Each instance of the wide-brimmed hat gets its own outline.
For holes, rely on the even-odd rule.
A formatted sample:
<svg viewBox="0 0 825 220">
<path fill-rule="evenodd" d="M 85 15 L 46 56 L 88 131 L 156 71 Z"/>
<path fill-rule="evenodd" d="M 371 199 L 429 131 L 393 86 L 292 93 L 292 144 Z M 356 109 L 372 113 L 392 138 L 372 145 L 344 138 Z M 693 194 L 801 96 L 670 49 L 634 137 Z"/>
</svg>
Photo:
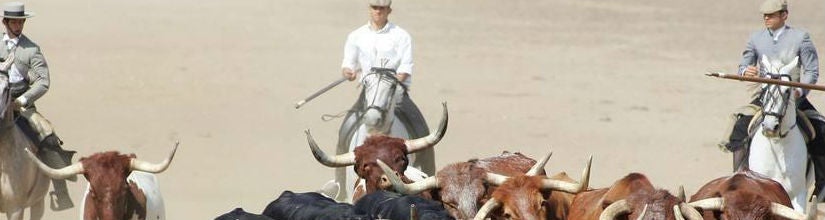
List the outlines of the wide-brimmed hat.
<svg viewBox="0 0 825 220">
<path fill-rule="evenodd" d="M 760 8 L 760 12 L 764 14 L 771 14 L 780 11 L 787 11 L 787 2 L 784 0 L 768 0 L 764 1 Z"/>
<path fill-rule="evenodd" d="M 23 19 L 32 17 L 36 14 L 34 13 L 29 11 L 25 11 L 25 7 L 23 3 L 21 2 L 11 2 L 4 4 L 4 11 L 2 15 L 3 18 L 19 19 Z"/>
</svg>

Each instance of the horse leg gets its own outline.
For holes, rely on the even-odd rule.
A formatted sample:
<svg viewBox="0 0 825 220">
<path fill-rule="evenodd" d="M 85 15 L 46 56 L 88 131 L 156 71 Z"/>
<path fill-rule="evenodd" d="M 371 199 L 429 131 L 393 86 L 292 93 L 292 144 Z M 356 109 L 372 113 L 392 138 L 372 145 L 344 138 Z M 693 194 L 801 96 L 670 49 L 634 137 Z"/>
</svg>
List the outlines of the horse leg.
<svg viewBox="0 0 825 220">
<path fill-rule="evenodd" d="M 30 220 L 41 220 L 44 214 L 44 199 L 41 199 L 33 204 L 29 209 L 30 211 Z"/>
<path fill-rule="evenodd" d="M 19 209 L 13 211 L 6 214 L 8 220 L 23 220 L 24 209 L 23 208 L 19 208 Z"/>
<path fill-rule="evenodd" d="M 749 169 L 748 163 L 749 147 L 750 146 L 745 146 L 733 152 L 733 171 L 736 172 L 745 169 Z"/>
</svg>

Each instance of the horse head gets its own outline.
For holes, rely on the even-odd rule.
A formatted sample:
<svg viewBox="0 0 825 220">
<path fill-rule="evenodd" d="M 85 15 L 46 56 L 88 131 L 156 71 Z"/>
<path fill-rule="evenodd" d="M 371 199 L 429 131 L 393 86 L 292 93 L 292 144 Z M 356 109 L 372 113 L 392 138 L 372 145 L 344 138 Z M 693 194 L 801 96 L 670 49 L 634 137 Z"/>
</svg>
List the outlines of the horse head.
<svg viewBox="0 0 825 220">
<path fill-rule="evenodd" d="M 368 74 L 364 75 L 363 79 L 364 91 L 364 96 L 366 110 L 363 116 L 363 120 L 370 134 L 380 133 L 381 134 L 389 134 L 396 104 L 401 101 L 406 89 L 402 83 L 395 77 L 395 70 L 386 68 L 372 68 Z"/>
<path fill-rule="evenodd" d="M 793 89 L 791 87 L 772 84 L 767 84 L 763 86 L 763 92 L 761 98 L 763 119 L 761 125 L 763 134 L 767 137 L 784 137 L 796 122 L 796 98 L 792 93 Z M 792 71 L 797 71 L 798 57 L 794 57 L 790 63 L 784 64 L 779 60 L 769 60 L 764 54 L 761 60 L 763 67 L 767 72 L 767 77 L 784 81 L 792 81 Z"/>
</svg>

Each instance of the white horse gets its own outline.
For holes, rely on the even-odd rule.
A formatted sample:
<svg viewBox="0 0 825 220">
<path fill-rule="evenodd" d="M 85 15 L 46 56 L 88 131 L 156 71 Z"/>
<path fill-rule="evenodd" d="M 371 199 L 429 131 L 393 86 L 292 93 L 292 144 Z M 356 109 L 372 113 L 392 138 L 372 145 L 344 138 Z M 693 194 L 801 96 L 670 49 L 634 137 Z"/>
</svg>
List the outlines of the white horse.
<svg viewBox="0 0 825 220">
<path fill-rule="evenodd" d="M 44 199 L 49 188 L 50 179 L 38 169 L 37 165 L 27 157 L 24 149 L 36 150 L 37 148 L 15 123 L 15 118 L 13 112 L 13 106 L 8 85 L 8 77 L 0 73 L 0 212 L 6 213 L 8 220 L 22 220 L 26 207 L 30 210 L 30 219 L 35 220 L 41 219 L 44 213 Z"/>
<path fill-rule="evenodd" d="M 361 146 L 368 137 L 375 134 L 383 134 L 398 138 L 407 139 L 418 138 L 413 136 L 413 131 L 407 130 L 413 126 L 408 125 L 395 114 L 397 105 L 401 103 L 407 91 L 406 86 L 395 77 L 395 70 L 386 68 L 373 68 L 362 77 L 363 89 L 362 95 L 359 100 L 362 109 L 352 109 L 358 111 L 352 115 L 353 119 L 347 118 L 341 128 L 343 138 L 339 143 L 338 154 L 352 152 L 356 147 Z M 351 201 L 351 196 L 349 191 L 355 189 L 355 183 L 358 178 L 353 169 L 338 168 L 336 172 L 336 181 L 345 183 L 338 194 L 338 201 Z M 418 180 L 428 177 L 421 169 L 420 164 L 428 161 L 419 161 L 415 154 L 408 155 L 411 164 L 406 171 L 407 176 L 413 180 Z M 432 150 L 428 149 L 430 155 Z"/>
<path fill-rule="evenodd" d="M 792 87 L 770 84 L 763 85 L 761 117 L 763 118 L 756 131 L 750 144 L 749 165 L 751 170 L 764 175 L 781 184 L 789 195 L 794 209 L 804 214 L 807 201 L 806 173 L 807 151 L 805 140 L 797 122 L 797 112 L 796 99 Z M 783 64 L 780 60 L 770 60 L 763 54 L 761 62 L 769 77 L 786 81 L 792 81 L 791 71 L 797 70 L 798 56 L 787 64 Z"/>
</svg>

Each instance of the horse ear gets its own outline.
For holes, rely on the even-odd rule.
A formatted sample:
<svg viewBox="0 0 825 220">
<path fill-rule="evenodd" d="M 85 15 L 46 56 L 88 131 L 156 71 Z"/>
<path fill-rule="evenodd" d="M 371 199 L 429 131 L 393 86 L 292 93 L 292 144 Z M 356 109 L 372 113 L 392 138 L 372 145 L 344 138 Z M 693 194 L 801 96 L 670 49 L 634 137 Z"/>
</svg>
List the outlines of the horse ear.
<svg viewBox="0 0 825 220">
<path fill-rule="evenodd" d="M 779 72 L 781 74 L 790 74 L 790 71 L 797 67 L 798 61 L 799 61 L 799 57 L 797 55 L 790 63 L 782 67 Z"/>
<path fill-rule="evenodd" d="M 775 70 L 772 64 L 766 55 L 763 54 L 760 60 L 764 68 L 765 69 L 769 71 L 773 71 Z"/>
</svg>

